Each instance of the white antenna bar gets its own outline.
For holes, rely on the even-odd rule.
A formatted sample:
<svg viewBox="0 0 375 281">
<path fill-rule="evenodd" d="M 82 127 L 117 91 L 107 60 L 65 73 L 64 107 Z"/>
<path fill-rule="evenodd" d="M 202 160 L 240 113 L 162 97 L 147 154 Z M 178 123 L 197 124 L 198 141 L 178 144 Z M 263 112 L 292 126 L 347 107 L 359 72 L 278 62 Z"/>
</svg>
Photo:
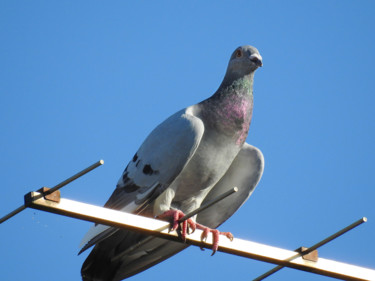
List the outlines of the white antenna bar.
<svg viewBox="0 0 375 281">
<path fill-rule="evenodd" d="M 176 232 L 168 233 L 169 224 L 164 221 L 154 219 L 96 206 L 83 203 L 62 198 L 57 202 L 40 198 L 40 192 L 30 192 L 26 198 L 25 205 L 32 208 L 75 218 L 135 231 L 175 241 L 181 241 Z M 319 257 L 316 262 L 304 259 L 301 257 L 289 261 L 288 258 L 295 255 L 296 252 L 236 238 L 232 241 L 221 238 L 218 251 L 245 257 L 257 260 L 306 271 L 322 275 L 345 280 L 375 280 L 375 270 L 326 259 Z M 186 243 L 206 248 L 211 248 L 212 238 L 209 236 L 206 242 L 202 242 L 200 238 L 202 231 L 198 230 L 186 237 Z"/>
</svg>

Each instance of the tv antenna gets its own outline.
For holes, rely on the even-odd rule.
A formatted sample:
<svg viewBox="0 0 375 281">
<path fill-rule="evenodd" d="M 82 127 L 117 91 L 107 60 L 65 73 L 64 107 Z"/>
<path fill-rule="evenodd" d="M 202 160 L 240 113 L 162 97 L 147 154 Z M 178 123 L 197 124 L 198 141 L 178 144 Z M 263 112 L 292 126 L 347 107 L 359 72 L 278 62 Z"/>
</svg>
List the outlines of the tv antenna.
<svg viewBox="0 0 375 281">
<path fill-rule="evenodd" d="M 101 160 L 90 166 L 51 188 L 44 187 L 38 190 L 27 193 L 24 197 L 24 204 L 0 219 L 0 224 L 4 222 L 27 208 L 31 208 L 87 221 L 139 232 L 153 236 L 210 249 L 213 242 L 211 236 L 205 241 L 201 241 L 201 230 L 197 229 L 194 233 L 187 235 L 186 241 L 182 241 L 176 232 L 169 233 L 170 224 L 164 221 L 132 214 L 62 198 L 59 189 L 89 172 L 102 165 L 105 161 Z M 260 281 L 282 269 L 283 267 L 287 267 L 344 280 L 375 280 L 375 270 L 319 257 L 317 249 L 367 221 L 366 216 L 308 248 L 301 247 L 294 251 L 279 248 L 246 240 L 235 238 L 231 241 L 227 239 L 220 240 L 218 251 L 270 263 L 276 264 L 276 267 L 256 278 L 252 281 Z M 236 192 L 238 188 L 234 187 L 216 198 L 190 213 L 180 220 L 182 222 Z"/>
</svg>

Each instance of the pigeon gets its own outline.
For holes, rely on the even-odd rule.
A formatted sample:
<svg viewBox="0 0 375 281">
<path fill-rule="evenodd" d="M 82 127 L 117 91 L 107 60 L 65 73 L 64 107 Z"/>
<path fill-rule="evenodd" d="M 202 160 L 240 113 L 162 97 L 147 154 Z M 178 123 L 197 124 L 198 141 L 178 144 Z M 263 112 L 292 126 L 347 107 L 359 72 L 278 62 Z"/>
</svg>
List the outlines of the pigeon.
<svg viewBox="0 0 375 281">
<path fill-rule="evenodd" d="M 225 76 L 217 91 L 209 98 L 179 111 L 168 118 L 152 131 L 129 162 L 121 176 L 114 191 L 104 206 L 110 208 L 139 215 L 167 220 L 171 222 L 171 230 L 179 229 L 183 240 L 190 231 L 198 228 L 203 230 L 203 239 L 212 232 L 213 238 L 213 251 L 217 251 L 220 234 L 233 238 L 230 232 L 220 232 L 215 229 L 235 213 L 250 196 L 261 178 L 264 167 L 264 157 L 259 149 L 245 142 L 251 121 L 253 108 L 253 80 L 256 69 L 262 66 L 262 58 L 258 50 L 253 46 L 245 45 L 237 48 L 231 55 Z M 96 224 L 89 231 L 82 240 L 80 253 L 94 246 L 82 266 L 81 273 L 83 281 L 120 281 L 147 269 L 186 248 L 187 244 L 149 236 L 132 231 Z M 178 222 L 180 218 L 233 187 L 239 188 L 237 192 L 196 215 L 183 223 L 181 229 Z"/>
</svg>

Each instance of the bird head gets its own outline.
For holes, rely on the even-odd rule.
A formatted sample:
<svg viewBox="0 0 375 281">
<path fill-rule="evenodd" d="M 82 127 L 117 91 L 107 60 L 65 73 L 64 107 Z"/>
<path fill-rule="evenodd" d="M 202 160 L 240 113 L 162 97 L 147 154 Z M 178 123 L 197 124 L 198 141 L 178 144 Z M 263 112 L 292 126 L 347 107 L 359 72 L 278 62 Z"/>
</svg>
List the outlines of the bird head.
<svg viewBox="0 0 375 281">
<path fill-rule="evenodd" d="M 262 66 L 262 58 L 258 50 L 254 46 L 244 45 L 246 46 L 241 46 L 236 49 L 233 53 L 230 59 L 227 72 L 231 76 L 240 77 L 245 76 L 254 72 L 257 68 Z"/>
</svg>

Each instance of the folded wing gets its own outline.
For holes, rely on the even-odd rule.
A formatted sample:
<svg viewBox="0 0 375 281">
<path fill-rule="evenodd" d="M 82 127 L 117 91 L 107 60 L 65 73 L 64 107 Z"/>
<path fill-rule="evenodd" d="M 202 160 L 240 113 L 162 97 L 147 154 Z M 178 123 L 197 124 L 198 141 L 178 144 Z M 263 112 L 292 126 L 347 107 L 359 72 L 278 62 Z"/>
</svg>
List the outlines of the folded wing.
<svg viewBox="0 0 375 281">
<path fill-rule="evenodd" d="M 116 188 L 104 207 L 120 210 L 131 213 L 139 213 L 143 211 L 145 207 L 150 207 L 154 199 L 165 190 L 181 171 L 188 162 L 198 147 L 204 131 L 204 127 L 203 122 L 192 114 L 190 108 L 180 111 L 170 117 L 154 129 L 146 139 L 132 159 L 128 164 L 118 182 Z M 102 225 L 94 225 L 84 237 L 81 243 L 82 249 L 80 253 L 97 243 L 114 234 L 118 229 Z M 144 215 L 153 216 L 153 214 L 146 214 L 143 212 Z"/>
</svg>

